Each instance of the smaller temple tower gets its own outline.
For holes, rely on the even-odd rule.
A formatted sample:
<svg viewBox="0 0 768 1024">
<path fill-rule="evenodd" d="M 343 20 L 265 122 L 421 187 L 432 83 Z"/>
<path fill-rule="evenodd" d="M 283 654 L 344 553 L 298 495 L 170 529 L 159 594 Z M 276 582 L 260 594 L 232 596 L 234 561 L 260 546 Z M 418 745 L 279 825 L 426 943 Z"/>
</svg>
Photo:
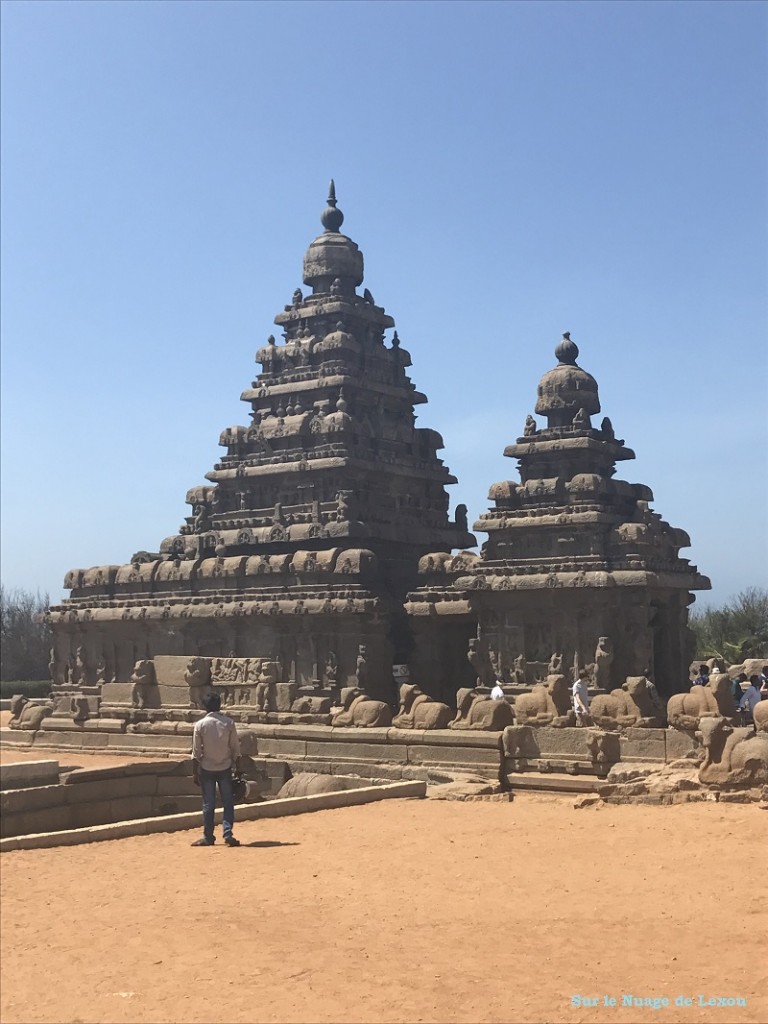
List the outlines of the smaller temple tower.
<svg viewBox="0 0 768 1024">
<path fill-rule="evenodd" d="M 691 543 L 685 531 L 670 526 L 649 507 L 654 495 L 648 487 L 615 479 L 616 463 L 633 459 L 636 455 L 617 437 L 608 416 L 596 427 L 591 420 L 601 412 L 597 381 L 577 364 L 578 349 L 567 332 L 555 350 L 558 363 L 539 382 L 535 412 L 547 420 L 542 427 L 528 414 L 522 436 L 503 453 L 518 460 L 521 480 L 494 483 L 488 496 L 495 504 L 473 527 L 489 535 L 481 555 L 431 555 L 421 559 L 422 586 L 410 595 L 406 606 L 414 621 L 420 662 L 416 675 L 434 694 L 445 698 L 470 676 L 487 685 L 495 676 L 511 687 L 526 687 L 551 670 L 576 670 L 600 663 L 600 686 L 619 686 L 626 676 L 649 673 L 662 693 L 671 694 L 685 687 L 693 650 L 687 623 L 692 590 L 709 589 L 710 583 L 678 551 Z M 476 621 L 479 629 L 471 635 L 467 659 L 446 679 L 429 670 L 444 636 L 465 632 Z"/>
</svg>

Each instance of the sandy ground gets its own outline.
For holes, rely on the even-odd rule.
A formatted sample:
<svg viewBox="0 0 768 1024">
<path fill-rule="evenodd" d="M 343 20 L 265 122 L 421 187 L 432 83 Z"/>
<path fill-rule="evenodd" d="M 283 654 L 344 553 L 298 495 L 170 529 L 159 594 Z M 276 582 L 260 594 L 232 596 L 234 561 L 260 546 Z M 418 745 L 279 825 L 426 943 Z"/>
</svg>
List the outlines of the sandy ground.
<svg viewBox="0 0 768 1024">
<path fill-rule="evenodd" d="M 189 847 L 196 832 L 140 837 L 70 848 L 8 852 L 0 861 L 3 1024 L 43 1022 L 522 1022 L 767 1021 L 768 985 L 764 947 L 768 916 L 761 872 L 768 815 L 755 806 L 702 804 L 660 808 L 635 806 L 574 809 L 571 799 L 521 796 L 513 804 L 396 801 L 239 825 L 240 849 Z M 621 1008 L 622 995 L 671 1000 L 669 1008 Z M 747 1007 L 699 1007 L 700 997 L 746 997 Z M 573 1007 L 573 996 L 599 998 L 597 1007 Z M 687 1009 L 673 1006 L 676 996 L 693 1000 Z M 603 1006 L 603 996 L 617 998 L 617 1006 Z"/>
</svg>

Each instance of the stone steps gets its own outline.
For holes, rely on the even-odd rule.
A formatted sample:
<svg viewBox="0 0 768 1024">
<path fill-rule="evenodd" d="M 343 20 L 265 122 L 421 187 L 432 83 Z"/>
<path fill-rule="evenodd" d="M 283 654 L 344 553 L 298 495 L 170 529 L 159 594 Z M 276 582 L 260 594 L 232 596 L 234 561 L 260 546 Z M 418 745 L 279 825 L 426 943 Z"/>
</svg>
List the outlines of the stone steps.
<svg viewBox="0 0 768 1024">
<path fill-rule="evenodd" d="M 574 794 L 596 793 L 605 780 L 594 776 L 551 773 L 527 772 L 529 773 L 511 773 L 507 777 L 512 792 L 546 792 L 551 793 Z"/>
</svg>

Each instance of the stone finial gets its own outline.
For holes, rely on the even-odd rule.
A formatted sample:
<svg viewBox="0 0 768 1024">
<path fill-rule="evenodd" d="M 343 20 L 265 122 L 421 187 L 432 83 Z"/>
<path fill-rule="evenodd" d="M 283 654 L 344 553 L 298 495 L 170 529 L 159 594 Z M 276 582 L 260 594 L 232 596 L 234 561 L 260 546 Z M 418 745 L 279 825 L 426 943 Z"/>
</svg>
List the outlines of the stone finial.
<svg viewBox="0 0 768 1024">
<path fill-rule="evenodd" d="M 560 364 L 571 365 L 575 365 L 579 354 L 579 350 L 577 346 L 570 338 L 570 332 L 564 332 L 562 340 L 557 346 L 555 350 L 555 354 Z"/>
<path fill-rule="evenodd" d="M 327 205 L 321 216 L 321 223 L 327 232 L 337 233 L 344 221 L 344 216 L 341 210 L 337 209 L 337 201 L 335 191 L 335 184 L 332 178 L 329 187 L 329 193 L 327 201 Z"/>
</svg>

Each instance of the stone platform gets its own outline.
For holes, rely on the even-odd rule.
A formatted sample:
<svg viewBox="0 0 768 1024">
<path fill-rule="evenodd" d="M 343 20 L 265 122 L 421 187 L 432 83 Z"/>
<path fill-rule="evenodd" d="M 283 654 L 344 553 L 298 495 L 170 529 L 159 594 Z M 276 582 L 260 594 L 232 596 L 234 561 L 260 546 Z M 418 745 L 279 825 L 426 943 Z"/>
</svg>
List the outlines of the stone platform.
<svg viewBox="0 0 768 1024">
<path fill-rule="evenodd" d="M 621 762 L 662 764 L 682 758 L 697 747 L 693 735 L 671 729 L 629 729 L 621 733 L 603 733 L 588 728 L 511 727 L 512 746 L 506 733 L 477 730 L 404 730 L 393 728 L 344 728 L 321 725 L 253 723 L 239 727 L 243 749 L 249 756 L 286 761 L 292 770 L 339 773 L 352 772 L 361 776 L 393 779 L 427 779 L 431 769 L 468 770 L 488 778 L 498 778 L 500 772 L 511 779 L 525 772 L 605 777 L 612 766 Z M 113 732 L 108 726 L 109 720 L 95 719 L 78 726 L 69 719 L 66 728 L 40 730 L 35 733 L 21 730 L 0 729 L 0 743 L 28 748 L 103 751 L 112 753 L 181 755 L 190 752 L 192 723 L 163 721 L 138 723 Z"/>
</svg>

